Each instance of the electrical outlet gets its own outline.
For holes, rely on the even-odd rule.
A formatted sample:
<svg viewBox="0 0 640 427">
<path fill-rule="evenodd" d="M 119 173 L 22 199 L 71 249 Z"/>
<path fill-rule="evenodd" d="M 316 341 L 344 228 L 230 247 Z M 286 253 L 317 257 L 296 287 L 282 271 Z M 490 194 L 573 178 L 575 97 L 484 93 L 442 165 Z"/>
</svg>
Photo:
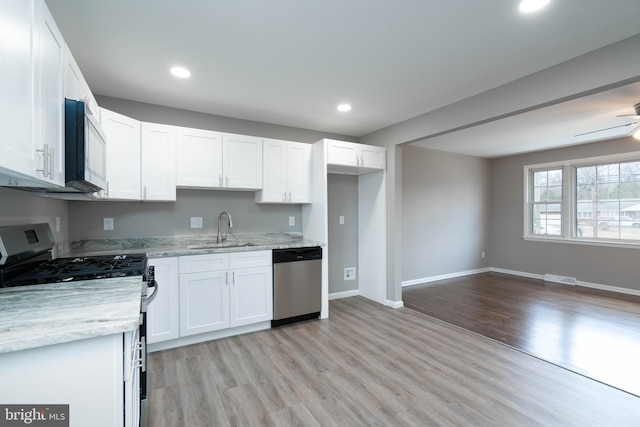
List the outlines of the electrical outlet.
<svg viewBox="0 0 640 427">
<path fill-rule="evenodd" d="M 201 217 L 190 217 L 190 226 L 192 229 L 195 228 L 203 228 L 203 218 Z"/>
<path fill-rule="evenodd" d="M 345 217 L 341 215 L 340 217 L 339 215 L 339 223 L 340 225 L 344 225 L 345 223 Z"/>
<path fill-rule="evenodd" d="M 114 223 L 113 218 L 103 218 L 103 228 L 105 231 L 109 231 L 114 230 Z"/>
<path fill-rule="evenodd" d="M 289 216 L 289 226 L 295 226 L 295 216 Z"/>
<path fill-rule="evenodd" d="M 356 278 L 356 268 L 354 267 L 349 267 L 344 269 L 344 280 L 346 281 L 355 280 Z"/>
</svg>

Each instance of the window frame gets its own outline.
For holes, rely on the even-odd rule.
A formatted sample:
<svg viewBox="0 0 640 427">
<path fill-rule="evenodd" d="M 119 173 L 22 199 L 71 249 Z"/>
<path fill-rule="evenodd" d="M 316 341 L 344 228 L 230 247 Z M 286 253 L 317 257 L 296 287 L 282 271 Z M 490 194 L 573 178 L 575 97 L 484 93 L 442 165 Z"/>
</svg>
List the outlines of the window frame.
<svg viewBox="0 0 640 427">
<path fill-rule="evenodd" d="M 577 167 L 591 166 L 632 161 L 640 161 L 640 151 L 631 152 L 609 155 L 527 165 L 523 167 L 524 177 L 523 233 L 522 238 L 528 241 L 539 241 L 598 246 L 620 247 L 640 249 L 640 240 L 632 240 L 579 237 L 577 233 L 577 204 L 576 197 Z M 534 234 L 532 225 L 533 177 L 533 172 L 562 169 L 562 190 L 561 235 Z"/>
</svg>

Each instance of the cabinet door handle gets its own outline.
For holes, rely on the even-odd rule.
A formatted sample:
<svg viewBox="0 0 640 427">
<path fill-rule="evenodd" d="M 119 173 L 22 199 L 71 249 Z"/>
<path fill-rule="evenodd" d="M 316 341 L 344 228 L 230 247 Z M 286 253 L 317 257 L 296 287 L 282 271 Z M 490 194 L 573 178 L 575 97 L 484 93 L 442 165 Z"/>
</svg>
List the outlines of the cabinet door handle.
<svg viewBox="0 0 640 427">
<path fill-rule="evenodd" d="M 219 176 L 219 186 L 222 187 L 223 187 L 223 178 L 221 173 Z"/>
<path fill-rule="evenodd" d="M 49 176 L 52 180 L 54 178 L 54 174 L 55 164 L 54 157 L 55 149 L 52 147 L 51 146 L 49 153 Z"/>
<path fill-rule="evenodd" d="M 288 199 L 289 202 L 292 201 L 292 192 L 290 191 L 289 190 Z"/>
<path fill-rule="evenodd" d="M 50 167 L 49 160 L 50 156 L 48 144 L 44 144 L 43 149 L 35 150 L 42 153 L 43 163 L 43 167 L 36 170 L 39 172 L 43 172 L 43 176 L 46 178 L 49 174 L 49 165 Z"/>
<path fill-rule="evenodd" d="M 143 200 L 146 200 L 147 198 L 147 185 L 144 185 L 143 190 Z"/>
<path fill-rule="evenodd" d="M 282 194 L 282 201 L 286 201 L 286 192 L 285 190 Z"/>
<path fill-rule="evenodd" d="M 231 272 L 232 276 L 232 285 L 235 285 L 235 272 Z"/>
</svg>

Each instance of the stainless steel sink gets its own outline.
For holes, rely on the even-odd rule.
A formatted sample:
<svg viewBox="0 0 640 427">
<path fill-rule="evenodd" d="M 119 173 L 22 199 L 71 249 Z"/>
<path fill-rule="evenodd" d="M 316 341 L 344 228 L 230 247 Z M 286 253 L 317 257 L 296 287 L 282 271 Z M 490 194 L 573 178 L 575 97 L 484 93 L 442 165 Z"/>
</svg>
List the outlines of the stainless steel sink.
<svg viewBox="0 0 640 427">
<path fill-rule="evenodd" d="M 236 242 L 226 242 L 222 243 L 208 242 L 207 243 L 188 245 L 187 247 L 190 249 L 208 249 L 229 248 L 250 247 L 254 247 L 259 245 L 257 243 L 249 242 L 242 243 Z"/>
</svg>

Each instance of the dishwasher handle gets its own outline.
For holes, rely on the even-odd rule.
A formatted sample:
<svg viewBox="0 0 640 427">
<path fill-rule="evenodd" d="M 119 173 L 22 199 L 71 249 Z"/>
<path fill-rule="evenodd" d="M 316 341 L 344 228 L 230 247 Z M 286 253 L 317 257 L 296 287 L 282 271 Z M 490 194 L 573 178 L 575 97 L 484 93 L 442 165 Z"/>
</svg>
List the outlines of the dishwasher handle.
<svg viewBox="0 0 640 427">
<path fill-rule="evenodd" d="M 303 248 L 279 249 L 274 249 L 272 258 L 274 264 L 278 263 L 302 261 L 318 260 L 322 259 L 322 247 L 305 247 Z"/>
</svg>

